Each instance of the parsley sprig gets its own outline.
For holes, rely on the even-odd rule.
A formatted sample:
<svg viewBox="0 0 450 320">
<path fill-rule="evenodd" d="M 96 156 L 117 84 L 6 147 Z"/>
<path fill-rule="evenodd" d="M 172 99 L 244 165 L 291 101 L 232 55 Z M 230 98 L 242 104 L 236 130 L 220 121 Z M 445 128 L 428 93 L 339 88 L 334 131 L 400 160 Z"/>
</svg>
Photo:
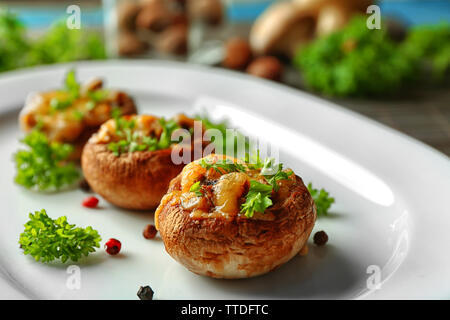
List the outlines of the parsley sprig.
<svg viewBox="0 0 450 320">
<path fill-rule="evenodd" d="M 246 201 L 242 204 L 241 209 L 241 213 L 244 213 L 247 218 L 252 218 L 255 212 L 264 213 L 266 209 L 272 205 L 273 203 L 271 199 L 272 191 L 273 189 L 271 185 L 267 185 L 251 179 L 249 191 L 246 196 Z"/>
<path fill-rule="evenodd" d="M 324 189 L 320 189 L 320 190 L 313 188 L 312 183 L 308 183 L 308 189 L 315 203 L 317 211 L 317 215 L 320 216 L 324 216 L 328 215 L 328 211 L 333 203 L 335 202 L 335 199 L 329 195 L 329 193 Z"/>
<path fill-rule="evenodd" d="M 69 259 L 75 262 L 79 260 L 82 256 L 87 256 L 100 247 L 101 238 L 97 231 L 89 226 L 85 228 L 75 227 L 75 224 L 69 224 L 65 215 L 54 220 L 47 215 L 46 210 L 42 209 L 41 211 L 37 211 L 33 214 L 29 214 L 29 220 L 25 225 L 25 230 L 20 236 L 19 243 L 24 253 L 32 256 L 37 261 L 45 262 L 44 263 L 59 259 L 64 263 Z"/>
<path fill-rule="evenodd" d="M 73 147 L 69 144 L 63 144 L 55 142 L 50 143 L 44 133 L 36 129 L 28 134 L 21 142 L 28 146 L 28 150 L 20 150 L 13 156 L 16 163 L 17 175 L 16 173 L 15 182 L 27 188 L 35 188 L 41 191 L 48 190 L 57 190 L 73 183 L 79 178 L 79 172 L 73 164 L 65 162 L 73 150 Z"/>
</svg>

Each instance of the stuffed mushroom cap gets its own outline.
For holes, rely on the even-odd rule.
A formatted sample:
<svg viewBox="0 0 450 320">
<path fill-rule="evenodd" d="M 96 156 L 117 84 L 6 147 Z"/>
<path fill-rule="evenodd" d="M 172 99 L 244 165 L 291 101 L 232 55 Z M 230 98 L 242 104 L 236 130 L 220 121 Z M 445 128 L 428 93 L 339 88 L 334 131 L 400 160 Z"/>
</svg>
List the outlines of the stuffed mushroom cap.
<svg viewBox="0 0 450 320">
<path fill-rule="evenodd" d="M 37 128 L 45 134 L 50 142 L 70 143 L 75 146 L 75 150 L 70 158 L 75 159 L 79 159 L 84 145 L 93 133 L 97 131 L 101 124 L 112 118 L 112 112 L 115 108 L 123 115 L 133 114 L 137 112 L 136 107 L 132 98 L 124 92 L 115 90 L 104 90 L 102 80 L 98 79 L 94 79 L 79 88 L 78 95 L 74 97 L 72 93 L 66 90 L 55 90 L 30 94 L 27 99 L 24 107 L 19 116 L 19 123 L 21 128 L 25 133 Z"/>
<path fill-rule="evenodd" d="M 180 114 L 174 119 L 167 122 L 153 115 L 132 115 L 110 120 L 103 124 L 97 133 L 93 135 L 84 148 L 81 161 L 84 176 L 93 190 L 109 202 L 123 208 L 137 210 L 151 210 L 156 208 L 168 188 L 170 181 L 182 170 L 184 163 L 172 160 L 174 154 L 182 156 L 185 152 L 189 153 L 189 157 L 194 156 L 195 141 L 188 145 L 169 144 L 167 138 L 170 138 L 172 130 L 187 128 L 192 125 L 194 120 Z M 202 148 L 202 144 L 195 147 Z M 166 138 L 163 142 L 163 134 Z"/>
<path fill-rule="evenodd" d="M 213 154 L 209 156 L 186 165 L 178 176 L 171 181 L 169 189 L 155 213 L 155 220 L 167 251 L 172 257 L 194 273 L 217 278 L 246 278 L 260 275 L 271 271 L 289 260 L 299 252 L 306 243 L 313 228 L 316 218 L 316 211 L 313 199 L 301 179 L 289 170 L 283 170 L 288 178 L 277 181 L 277 188 L 269 195 L 272 202 L 263 212 L 254 212 L 251 216 L 244 212 L 245 204 L 255 182 L 268 186 L 268 179 L 261 174 L 261 168 L 256 168 L 236 159 Z M 229 170 L 212 164 L 224 162 L 234 163 L 237 170 Z"/>
</svg>

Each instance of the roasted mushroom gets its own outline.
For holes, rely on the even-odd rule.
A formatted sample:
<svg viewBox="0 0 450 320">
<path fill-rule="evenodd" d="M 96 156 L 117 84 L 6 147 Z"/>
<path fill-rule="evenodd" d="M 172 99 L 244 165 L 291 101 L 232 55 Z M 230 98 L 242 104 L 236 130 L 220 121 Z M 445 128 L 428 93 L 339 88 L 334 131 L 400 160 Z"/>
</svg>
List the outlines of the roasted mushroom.
<svg viewBox="0 0 450 320">
<path fill-rule="evenodd" d="M 195 147 L 202 148 L 201 142 L 192 141 L 187 145 L 175 144 L 171 142 L 171 136 L 176 130 L 193 128 L 194 120 L 183 115 L 168 121 L 149 115 L 134 115 L 109 120 L 101 126 L 100 130 L 92 136 L 84 148 L 81 161 L 84 176 L 93 190 L 111 203 L 122 208 L 141 210 L 155 209 L 168 188 L 170 182 L 182 169 L 185 163 L 173 160 L 175 156 L 183 157 L 183 153 L 189 152 L 189 158 L 195 156 Z"/>
<path fill-rule="evenodd" d="M 56 90 L 36 93 L 29 96 L 19 116 L 19 120 L 20 126 L 23 131 L 28 132 L 37 127 L 48 136 L 49 141 L 53 141 L 74 144 L 75 150 L 71 157 L 73 159 L 79 159 L 81 155 L 81 151 L 84 145 L 93 133 L 106 121 L 111 118 L 112 109 L 116 108 L 123 115 L 132 114 L 137 112 L 133 99 L 125 93 L 120 91 L 103 89 L 103 82 L 99 79 L 94 79 L 83 86 L 75 82 L 75 76 L 73 71 L 68 73 L 66 81 L 66 88 L 60 90 Z"/>
<path fill-rule="evenodd" d="M 289 170 L 283 170 L 279 166 L 278 179 L 270 179 L 262 175 L 260 166 L 251 165 L 235 159 L 213 154 L 209 156 L 186 165 L 181 173 L 171 181 L 168 192 L 163 198 L 155 214 L 155 220 L 167 252 L 175 259 L 191 271 L 198 274 L 218 278 L 245 278 L 264 274 L 276 268 L 298 254 L 307 241 L 315 223 L 316 211 L 313 200 L 301 179 Z"/>
</svg>

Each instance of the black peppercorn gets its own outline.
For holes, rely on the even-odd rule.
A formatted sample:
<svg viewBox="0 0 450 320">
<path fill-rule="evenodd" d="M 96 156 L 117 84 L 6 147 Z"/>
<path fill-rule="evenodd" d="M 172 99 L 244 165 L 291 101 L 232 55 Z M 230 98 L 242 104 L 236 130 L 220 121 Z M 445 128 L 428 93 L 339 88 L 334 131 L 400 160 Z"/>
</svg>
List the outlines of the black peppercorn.
<svg viewBox="0 0 450 320">
<path fill-rule="evenodd" d="M 150 286 L 141 286 L 138 291 L 137 294 L 140 300 L 152 300 L 153 298 L 154 293 Z"/>
<path fill-rule="evenodd" d="M 157 233 L 156 227 L 153 225 L 150 224 L 146 226 L 143 232 L 143 234 L 144 238 L 149 239 L 154 239 Z"/>
<path fill-rule="evenodd" d="M 313 239 L 315 244 L 319 246 L 322 246 L 326 244 L 328 240 L 328 235 L 323 231 L 319 231 L 314 234 L 314 238 Z"/>
<path fill-rule="evenodd" d="M 79 184 L 80 189 L 81 189 L 86 192 L 90 192 L 91 190 L 90 186 L 86 179 L 82 179 Z"/>
</svg>

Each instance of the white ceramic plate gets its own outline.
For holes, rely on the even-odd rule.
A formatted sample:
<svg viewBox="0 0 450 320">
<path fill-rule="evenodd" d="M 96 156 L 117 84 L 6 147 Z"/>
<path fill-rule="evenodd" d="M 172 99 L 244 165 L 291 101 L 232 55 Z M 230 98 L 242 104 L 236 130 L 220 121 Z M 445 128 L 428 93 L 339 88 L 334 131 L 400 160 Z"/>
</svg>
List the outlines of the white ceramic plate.
<svg viewBox="0 0 450 320">
<path fill-rule="evenodd" d="M 0 222 L 0 298 L 88 299 L 95 298 L 105 299 L 114 298 L 135 299 L 138 286 L 148 284 L 153 288 L 158 299 L 228 299 L 254 299 L 263 298 L 286 299 L 345 298 L 450 298 L 450 162 L 447 157 L 421 143 L 356 114 L 313 96 L 270 82 L 227 71 L 173 63 L 129 61 L 125 62 L 80 63 L 76 65 L 79 79 L 84 80 L 96 76 L 105 78 L 108 86 L 121 88 L 133 94 L 141 112 L 170 116 L 180 111 L 191 112 L 194 107 L 207 107 L 209 113 L 217 117 L 227 116 L 234 127 L 279 145 L 282 161 L 305 179 L 329 190 L 336 199 L 332 216 L 318 220 L 315 230 L 325 230 L 331 239 L 325 247 L 319 248 L 311 243 L 308 257 L 296 257 L 280 268 L 264 276 L 245 280 L 215 280 L 192 274 L 177 263 L 165 251 L 162 241 L 150 241 L 143 238 L 141 233 L 144 226 L 153 221 L 153 214 L 133 212 L 117 209 L 101 199 L 101 210 L 85 209 L 79 204 L 86 195 L 78 189 L 48 196 L 28 191 L 12 183 L 15 172 L 12 156 L 19 146 L 18 140 L 22 135 L 17 126 L 17 113 L 29 92 L 59 87 L 70 65 L 50 66 L 0 75 Z M 104 240 L 114 236 L 123 242 L 122 254 L 111 258 L 102 249 L 77 264 L 81 271 L 81 289 L 71 291 L 66 284 L 71 275 L 67 271 L 68 264 L 41 264 L 22 254 L 17 242 L 29 212 L 45 208 L 51 217 L 67 215 L 70 222 L 82 226 L 91 225 L 99 231 Z"/>
</svg>

